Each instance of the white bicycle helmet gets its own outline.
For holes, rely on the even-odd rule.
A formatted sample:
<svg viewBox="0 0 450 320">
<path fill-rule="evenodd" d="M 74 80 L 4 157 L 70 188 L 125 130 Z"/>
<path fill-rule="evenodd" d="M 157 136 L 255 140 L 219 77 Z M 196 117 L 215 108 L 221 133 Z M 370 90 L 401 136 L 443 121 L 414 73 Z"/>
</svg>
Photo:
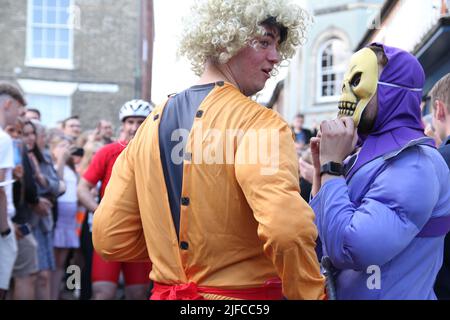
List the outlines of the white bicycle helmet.
<svg viewBox="0 0 450 320">
<path fill-rule="evenodd" d="M 143 100 L 139 100 L 135 99 L 127 102 L 122 106 L 119 112 L 119 118 L 122 123 L 126 118 L 131 117 L 142 117 L 146 118 L 153 110 L 154 106 L 148 102 Z"/>
</svg>

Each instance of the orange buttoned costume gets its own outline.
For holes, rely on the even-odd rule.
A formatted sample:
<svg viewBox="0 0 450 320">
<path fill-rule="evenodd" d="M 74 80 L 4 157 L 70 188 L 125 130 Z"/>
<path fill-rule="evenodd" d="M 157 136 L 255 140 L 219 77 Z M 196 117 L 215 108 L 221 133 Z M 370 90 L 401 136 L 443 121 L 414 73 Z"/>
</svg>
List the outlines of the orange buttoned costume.
<svg viewBox="0 0 450 320">
<path fill-rule="evenodd" d="M 324 297 L 324 279 L 321 275 L 314 248 L 317 235 L 313 212 L 300 196 L 297 160 L 292 133 L 289 127 L 276 113 L 261 106 L 243 95 L 232 84 L 222 83 L 216 85 L 200 105 L 185 150 L 187 155 L 183 165 L 182 200 L 179 236 L 174 227 L 160 156 L 159 139 L 159 126 L 165 105 L 156 108 L 140 128 L 136 136 L 117 160 L 104 197 L 94 216 L 93 239 L 95 248 L 105 259 L 121 261 L 145 261 L 150 259 L 152 263 L 151 280 L 167 289 L 193 285 L 195 293 L 205 298 L 222 299 L 246 296 L 232 293 L 266 287 L 274 279 L 281 278 L 280 294 L 289 299 L 319 299 Z M 240 130 L 244 134 L 234 140 L 231 150 L 235 162 L 230 164 L 226 159 L 231 144 L 214 142 L 207 130 L 212 129 L 224 139 L 230 130 Z M 261 161 L 238 161 L 238 159 L 248 159 L 264 148 L 270 159 L 278 159 L 276 170 L 263 174 L 266 164 Z M 270 145 L 272 139 L 279 139 L 277 148 L 255 147 L 255 132 L 276 132 L 277 136 L 270 136 L 265 141 Z M 199 154 L 211 149 L 215 149 L 215 156 L 223 150 L 224 161 L 210 161 Z M 175 290 L 171 290 L 171 298 L 177 298 Z"/>
</svg>

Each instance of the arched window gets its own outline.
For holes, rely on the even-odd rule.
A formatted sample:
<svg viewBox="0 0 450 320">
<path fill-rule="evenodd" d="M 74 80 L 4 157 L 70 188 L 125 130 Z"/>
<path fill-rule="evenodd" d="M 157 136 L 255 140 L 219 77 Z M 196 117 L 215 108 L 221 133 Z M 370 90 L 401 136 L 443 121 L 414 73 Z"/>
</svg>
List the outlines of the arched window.
<svg viewBox="0 0 450 320">
<path fill-rule="evenodd" d="M 335 38 L 330 40 L 329 40 L 322 45 L 318 53 L 317 62 L 318 60 L 317 95 L 318 101 L 329 101 L 336 100 L 336 98 L 340 96 L 344 73 L 346 69 L 346 64 L 348 63 L 349 51 L 343 40 Z"/>
</svg>

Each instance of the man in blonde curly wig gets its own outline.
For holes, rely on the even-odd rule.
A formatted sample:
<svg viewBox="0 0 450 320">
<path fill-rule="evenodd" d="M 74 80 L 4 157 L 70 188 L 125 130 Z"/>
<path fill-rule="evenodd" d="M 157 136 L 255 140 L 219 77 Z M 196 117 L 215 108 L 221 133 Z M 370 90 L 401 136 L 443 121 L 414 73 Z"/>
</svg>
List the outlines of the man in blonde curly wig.
<svg viewBox="0 0 450 320">
<path fill-rule="evenodd" d="M 208 1 L 197 1 L 184 21 L 184 26 L 179 52 L 190 60 L 195 73 L 200 76 L 211 63 L 227 67 L 227 62 L 242 49 L 247 46 L 258 46 L 255 37 L 263 37 L 266 31 L 264 25 L 277 29 L 281 32 L 277 49 L 280 61 L 290 58 L 295 54 L 295 48 L 305 40 L 305 28 L 311 20 L 307 12 L 295 5 L 283 0 L 258 0 L 254 1 L 240 0 L 225 1 L 221 0 L 212 0 Z"/>
<path fill-rule="evenodd" d="M 312 210 L 300 196 L 297 160 L 292 132 L 287 124 L 276 113 L 259 105 L 249 98 L 262 89 L 277 65 L 284 59 L 291 57 L 303 38 L 308 15 L 300 8 L 285 0 L 205 0 L 197 2 L 186 22 L 180 50 L 191 60 L 194 70 L 201 77 L 196 85 L 169 98 L 167 102 L 155 109 L 117 161 L 105 195 L 94 216 L 93 237 L 95 248 L 104 258 L 121 261 L 151 261 L 153 265 L 150 277 L 154 282 L 152 299 L 301 299 L 321 299 L 324 295 L 324 279 L 321 275 L 315 249 L 317 234 Z"/>
</svg>

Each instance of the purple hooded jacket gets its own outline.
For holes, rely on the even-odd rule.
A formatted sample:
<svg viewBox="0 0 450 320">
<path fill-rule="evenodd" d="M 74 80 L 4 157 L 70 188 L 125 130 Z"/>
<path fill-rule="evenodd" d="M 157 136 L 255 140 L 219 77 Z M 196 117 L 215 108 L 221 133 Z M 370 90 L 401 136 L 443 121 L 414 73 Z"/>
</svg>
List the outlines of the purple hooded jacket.
<svg viewBox="0 0 450 320">
<path fill-rule="evenodd" d="M 379 80 L 378 91 L 379 110 L 373 130 L 368 136 L 361 136 L 362 147 L 351 168 L 347 168 L 345 178 L 332 179 L 323 185 L 320 191 L 310 203 L 314 211 L 324 254 L 328 255 L 336 269 L 337 299 L 436 299 L 433 289 L 436 276 L 442 264 L 444 236 L 449 229 L 450 205 L 450 174 L 449 169 L 430 139 L 424 137 L 420 114 L 421 91 L 424 81 L 423 69 L 415 58 L 407 52 L 383 45 L 388 61 Z"/>
</svg>

